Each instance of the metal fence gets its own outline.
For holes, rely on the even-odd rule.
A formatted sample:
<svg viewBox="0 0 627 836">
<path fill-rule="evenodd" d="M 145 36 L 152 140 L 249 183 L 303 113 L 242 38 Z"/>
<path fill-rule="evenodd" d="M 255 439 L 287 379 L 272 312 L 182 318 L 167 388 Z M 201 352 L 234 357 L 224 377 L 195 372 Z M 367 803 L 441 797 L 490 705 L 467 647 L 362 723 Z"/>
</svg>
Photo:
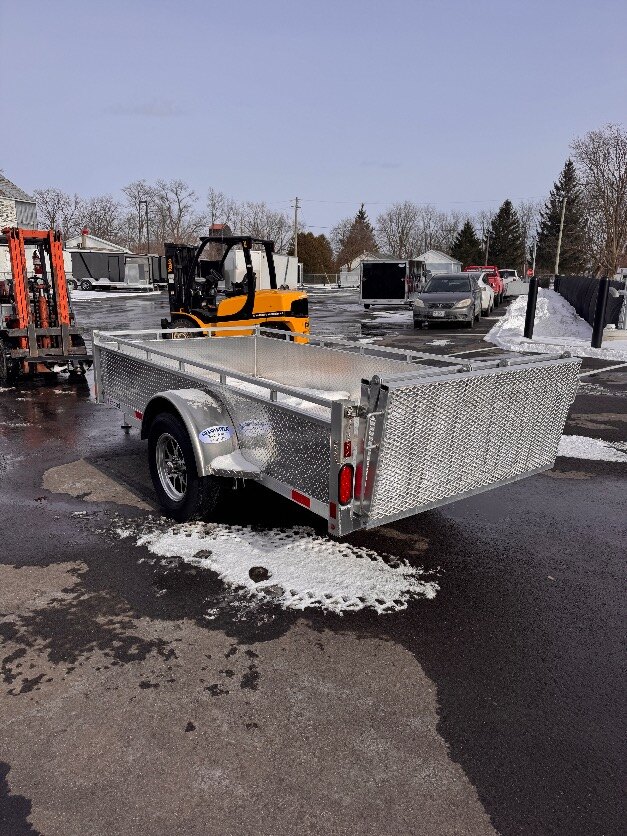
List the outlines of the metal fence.
<svg viewBox="0 0 627 836">
<path fill-rule="evenodd" d="M 590 325 L 594 325 L 595 313 L 600 282 L 598 278 L 582 276 L 556 276 L 554 282 L 554 289 L 574 307 L 578 315 L 587 321 Z M 620 327 L 621 313 L 624 296 L 615 296 L 610 293 L 607 304 L 603 326 L 610 324 Z M 609 282 L 610 288 L 620 291 L 625 290 L 625 282 L 613 280 Z"/>
</svg>

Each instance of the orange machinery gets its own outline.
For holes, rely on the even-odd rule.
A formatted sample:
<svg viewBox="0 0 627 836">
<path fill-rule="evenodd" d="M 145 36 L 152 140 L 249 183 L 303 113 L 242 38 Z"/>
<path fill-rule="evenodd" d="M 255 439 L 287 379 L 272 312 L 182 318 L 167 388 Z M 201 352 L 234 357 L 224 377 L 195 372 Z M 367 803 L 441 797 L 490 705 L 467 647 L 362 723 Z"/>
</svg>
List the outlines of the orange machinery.
<svg viewBox="0 0 627 836">
<path fill-rule="evenodd" d="M 82 337 L 75 325 L 70 303 L 64 267 L 61 234 L 52 230 L 30 230 L 13 227 L 2 229 L 0 244 L 8 246 L 11 270 L 9 280 L 0 280 L 0 385 L 16 377 L 21 373 L 54 371 L 66 366 L 72 374 L 83 374 L 91 362 Z M 28 277 L 25 245 L 33 246 L 34 275 Z"/>
</svg>

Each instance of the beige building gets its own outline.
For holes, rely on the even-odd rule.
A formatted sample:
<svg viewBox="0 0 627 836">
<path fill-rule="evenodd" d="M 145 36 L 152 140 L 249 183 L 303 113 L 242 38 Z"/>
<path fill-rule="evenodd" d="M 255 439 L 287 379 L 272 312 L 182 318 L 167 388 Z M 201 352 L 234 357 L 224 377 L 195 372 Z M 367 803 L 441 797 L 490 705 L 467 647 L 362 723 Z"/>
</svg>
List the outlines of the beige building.
<svg viewBox="0 0 627 836">
<path fill-rule="evenodd" d="M 0 228 L 17 226 L 29 229 L 38 229 L 37 221 L 36 204 L 34 199 L 0 173 Z"/>
</svg>

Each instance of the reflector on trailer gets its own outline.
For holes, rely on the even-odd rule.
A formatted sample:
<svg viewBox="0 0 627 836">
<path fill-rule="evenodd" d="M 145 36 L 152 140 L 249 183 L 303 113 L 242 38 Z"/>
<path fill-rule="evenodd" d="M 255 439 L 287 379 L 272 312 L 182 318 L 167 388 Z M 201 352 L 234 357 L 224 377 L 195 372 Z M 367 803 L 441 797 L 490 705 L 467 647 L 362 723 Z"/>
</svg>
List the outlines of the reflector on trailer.
<svg viewBox="0 0 627 836">
<path fill-rule="evenodd" d="M 351 500 L 353 496 L 353 490 L 354 470 L 352 464 L 345 464 L 339 469 L 338 482 L 338 500 L 341 505 L 347 505 Z"/>
</svg>

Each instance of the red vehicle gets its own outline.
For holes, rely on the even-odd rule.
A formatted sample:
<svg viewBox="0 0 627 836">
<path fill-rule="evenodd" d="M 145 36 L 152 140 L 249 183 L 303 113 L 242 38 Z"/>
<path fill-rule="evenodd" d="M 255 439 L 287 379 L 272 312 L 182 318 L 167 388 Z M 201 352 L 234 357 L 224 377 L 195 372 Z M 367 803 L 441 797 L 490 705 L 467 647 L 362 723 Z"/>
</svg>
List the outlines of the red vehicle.
<svg viewBox="0 0 627 836">
<path fill-rule="evenodd" d="M 493 265 L 487 265 L 483 266 L 468 266 L 464 268 L 464 272 L 475 271 L 488 271 L 487 280 L 494 292 L 495 296 L 494 304 L 497 306 L 501 304 L 504 297 L 505 285 L 497 267 Z"/>
</svg>

